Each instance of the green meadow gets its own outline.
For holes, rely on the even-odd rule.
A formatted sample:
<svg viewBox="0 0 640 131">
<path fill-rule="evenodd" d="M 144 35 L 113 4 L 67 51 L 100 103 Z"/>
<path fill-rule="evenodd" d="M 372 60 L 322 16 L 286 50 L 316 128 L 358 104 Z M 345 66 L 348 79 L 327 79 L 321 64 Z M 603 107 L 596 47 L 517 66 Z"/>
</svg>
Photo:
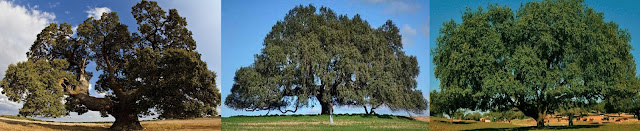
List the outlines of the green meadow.
<svg viewBox="0 0 640 131">
<path fill-rule="evenodd" d="M 282 116 L 234 116 L 226 118 L 222 118 L 222 130 L 276 130 L 280 131 L 285 130 L 401 130 L 405 131 L 414 130 L 421 130 L 419 131 L 429 130 L 429 122 L 416 120 L 412 118 L 402 116 L 382 115 L 334 115 L 333 120 L 333 125 L 330 124 L 330 119 L 329 115 L 284 115 Z"/>
</svg>

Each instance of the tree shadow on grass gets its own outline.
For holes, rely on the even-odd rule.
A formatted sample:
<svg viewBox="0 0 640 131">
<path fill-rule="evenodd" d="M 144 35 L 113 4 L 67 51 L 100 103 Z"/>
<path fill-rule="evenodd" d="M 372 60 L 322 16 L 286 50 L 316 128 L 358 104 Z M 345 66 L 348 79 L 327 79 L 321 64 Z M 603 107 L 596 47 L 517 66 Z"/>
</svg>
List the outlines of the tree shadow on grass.
<svg viewBox="0 0 640 131">
<path fill-rule="evenodd" d="M 470 124 L 475 123 L 477 122 L 473 122 L 459 121 L 453 121 L 452 124 Z M 433 120 L 431 121 L 435 121 L 443 123 L 449 123 L 449 121 L 443 120 Z"/>
<path fill-rule="evenodd" d="M 478 129 L 464 130 L 467 131 L 521 131 L 534 130 L 539 129 L 535 126 L 526 126 L 528 127 L 524 127 L 506 128 L 484 128 Z M 601 126 L 602 125 L 575 125 L 575 126 L 568 127 L 570 126 L 552 126 L 546 127 L 543 129 L 548 130 L 556 130 L 575 129 L 580 129 L 593 128 L 597 128 Z"/>
<path fill-rule="evenodd" d="M 405 116 L 400 116 L 384 114 L 380 115 L 381 114 L 353 114 L 356 115 L 360 115 L 361 117 L 368 118 L 375 117 L 383 119 L 399 119 L 410 120 L 414 120 L 413 118 Z M 351 116 L 353 115 L 348 115 Z"/>
</svg>

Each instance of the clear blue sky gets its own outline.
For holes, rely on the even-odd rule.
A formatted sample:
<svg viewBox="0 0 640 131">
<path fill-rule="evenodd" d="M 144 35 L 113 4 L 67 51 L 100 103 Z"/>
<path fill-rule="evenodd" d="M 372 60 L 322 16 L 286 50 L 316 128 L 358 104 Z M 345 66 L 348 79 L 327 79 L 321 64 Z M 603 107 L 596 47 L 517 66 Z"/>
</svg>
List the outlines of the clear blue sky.
<svg viewBox="0 0 640 131">
<path fill-rule="evenodd" d="M 0 0 L 2 2 L 9 5 L 0 7 L 4 11 L 15 11 L 20 15 L 11 16 L 10 18 L 0 18 L 0 24 L 15 24 L 21 26 L 20 23 L 28 23 L 35 19 L 20 19 L 24 17 L 34 17 L 40 14 L 45 12 L 54 17 L 53 19 L 48 19 L 44 22 L 68 23 L 74 26 L 74 27 L 86 20 L 90 14 L 101 14 L 101 11 L 108 11 L 117 12 L 121 23 L 128 25 L 131 32 L 137 32 L 138 26 L 131 13 L 131 7 L 139 1 L 127 0 L 105 1 L 66 0 L 36 1 L 19 0 L 11 1 Z M 221 71 L 221 58 L 220 49 L 221 32 L 220 27 L 221 23 L 220 16 L 220 0 L 211 0 L 209 1 L 161 1 L 157 3 L 166 11 L 172 8 L 176 8 L 181 16 L 186 18 L 188 24 L 187 28 L 193 32 L 193 36 L 198 45 L 197 51 L 202 54 L 202 59 L 208 64 L 208 68 L 219 75 Z M 15 49 L 0 49 L 0 53 L 9 51 L 14 54 L 7 54 L 19 56 L 17 59 L 5 60 L 4 56 L 0 56 L 0 73 L 0 80 L 4 75 L 4 71 L 8 67 L 4 64 L 8 64 L 26 60 L 24 54 L 36 38 L 35 34 L 31 33 L 26 40 L 12 40 L 9 47 L 15 47 Z M 42 118 L 46 120 L 63 121 L 110 121 L 115 120 L 111 117 L 103 118 L 99 116 L 99 112 L 92 112 L 79 116 L 74 113 L 70 116 L 59 118 Z M 17 108 L 16 103 L 6 101 L 6 95 L 0 95 L 0 114 L 5 114 L 16 115 L 21 105 Z M 87 71 L 94 72 L 94 76 L 90 81 L 91 84 L 95 84 L 100 73 L 95 71 L 95 64 L 91 64 L 87 67 Z M 14 31 L 9 31 L 2 27 L 0 34 L 10 34 L 23 32 L 25 29 L 18 29 Z M 103 97 L 105 94 L 99 94 L 94 90 L 90 90 L 91 96 Z M 16 39 L 11 37 L 0 36 L 0 40 L 7 39 Z M 216 80 L 218 88 L 220 88 L 220 75 Z M 40 22 L 39 23 L 25 26 L 43 26 Z M 39 33 L 43 27 L 34 30 Z M 0 17 L 4 17 L 7 15 L 0 15 Z"/>
<path fill-rule="evenodd" d="M 599 12 L 604 12 L 605 21 L 613 21 L 619 25 L 619 28 L 626 29 L 630 32 L 631 36 L 632 54 L 637 65 L 640 61 L 640 50 L 639 52 L 640 44 L 640 11 L 637 7 L 640 5 L 640 1 L 634 0 L 599 1 L 595 0 L 586 0 L 585 2 L 588 7 L 592 7 Z M 435 42 L 443 22 L 453 19 L 457 23 L 461 23 L 462 14 L 466 7 L 470 7 L 476 9 L 480 6 L 486 9 L 487 5 L 497 3 L 502 6 L 507 5 L 514 11 L 518 9 L 522 3 L 526 3 L 526 1 L 491 0 L 490 0 L 445 0 L 441 1 L 430 1 L 432 11 L 430 14 L 431 19 L 430 24 L 430 37 L 434 39 L 430 39 L 430 49 L 435 46 Z M 434 67 L 431 54 L 429 54 L 429 67 L 430 78 L 429 90 L 439 90 L 439 80 L 434 77 L 433 73 Z M 640 66 L 636 66 L 638 69 Z"/>
<path fill-rule="evenodd" d="M 402 1 L 368 0 L 326 1 L 290 1 L 283 0 L 279 1 L 255 1 L 251 2 L 239 1 L 222 1 L 222 56 L 222 100 L 224 100 L 229 93 L 232 85 L 235 71 L 241 67 L 251 65 L 254 60 L 254 55 L 259 53 L 263 47 L 262 43 L 263 39 L 277 21 L 282 20 L 288 11 L 297 5 L 307 5 L 311 4 L 317 7 L 324 6 L 329 7 L 339 14 L 346 14 L 351 17 L 358 13 L 363 19 L 368 21 L 371 26 L 376 28 L 382 25 L 386 20 L 391 19 L 402 30 L 401 34 L 403 37 L 404 49 L 408 54 L 417 56 L 421 71 L 418 77 L 418 87 L 426 97 L 428 80 L 426 69 L 428 61 L 427 57 L 428 53 L 428 28 L 428 1 Z M 223 105 L 222 112 L 223 117 L 239 115 L 261 115 L 266 114 L 266 111 L 247 112 L 242 110 L 233 110 Z M 337 113 L 364 113 L 363 109 L 359 107 L 352 108 L 348 107 L 340 107 L 335 109 Z M 297 114 L 320 114 L 320 105 L 313 108 L 308 108 L 300 109 Z M 387 114 L 393 114 L 387 109 L 379 109 L 375 112 Z M 407 115 L 403 112 L 397 112 L 398 115 Z M 270 114 L 277 114 L 275 110 Z"/>
</svg>

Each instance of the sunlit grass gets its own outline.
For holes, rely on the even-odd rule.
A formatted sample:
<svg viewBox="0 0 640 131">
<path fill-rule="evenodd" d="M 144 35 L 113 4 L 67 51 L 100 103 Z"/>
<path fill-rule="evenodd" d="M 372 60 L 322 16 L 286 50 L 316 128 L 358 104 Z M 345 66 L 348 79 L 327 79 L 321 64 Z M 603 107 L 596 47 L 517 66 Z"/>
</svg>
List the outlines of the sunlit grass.
<svg viewBox="0 0 640 131">
<path fill-rule="evenodd" d="M 429 122 L 419 121 L 407 117 L 386 115 L 335 115 L 333 119 L 334 121 L 333 125 L 330 126 L 329 115 L 288 115 L 286 116 L 237 116 L 226 118 L 222 118 L 222 126 L 223 130 L 422 130 L 420 131 L 429 130 Z"/>
<path fill-rule="evenodd" d="M 640 130 L 640 122 L 636 121 L 623 122 L 617 123 L 593 124 L 583 123 L 579 123 L 572 127 L 559 125 L 552 125 L 543 129 L 538 129 L 534 126 L 523 126 L 523 122 L 526 120 L 515 120 L 511 123 L 493 122 L 479 122 L 471 120 L 466 120 L 462 121 L 458 120 L 453 120 L 453 123 L 450 123 L 448 119 L 444 118 L 437 118 L 433 117 L 435 118 L 431 118 L 430 127 L 431 130 L 493 130 L 556 130 L 579 131 L 623 131 Z"/>
</svg>

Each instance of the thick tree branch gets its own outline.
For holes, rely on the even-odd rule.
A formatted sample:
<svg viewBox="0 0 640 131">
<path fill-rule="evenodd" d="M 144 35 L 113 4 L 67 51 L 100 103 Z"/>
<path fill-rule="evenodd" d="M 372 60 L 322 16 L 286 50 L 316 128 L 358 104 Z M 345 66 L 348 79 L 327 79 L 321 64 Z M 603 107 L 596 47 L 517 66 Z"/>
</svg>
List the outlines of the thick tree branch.
<svg viewBox="0 0 640 131">
<path fill-rule="evenodd" d="M 80 104 L 84 105 L 85 106 L 90 110 L 99 111 L 105 111 L 110 110 L 114 107 L 115 103 L 111 100 L 106 98 L 100 98 L 94 97 L 89 95 L 88 90 L 88 81 L 82 76 L 81 75 L 80 84 L 74 85 L 70 84 L 68 79 L 66 78 L 61 78 L 58 83 L 70 97 L 73 97 L 79 100 Z"/>
</svg>

